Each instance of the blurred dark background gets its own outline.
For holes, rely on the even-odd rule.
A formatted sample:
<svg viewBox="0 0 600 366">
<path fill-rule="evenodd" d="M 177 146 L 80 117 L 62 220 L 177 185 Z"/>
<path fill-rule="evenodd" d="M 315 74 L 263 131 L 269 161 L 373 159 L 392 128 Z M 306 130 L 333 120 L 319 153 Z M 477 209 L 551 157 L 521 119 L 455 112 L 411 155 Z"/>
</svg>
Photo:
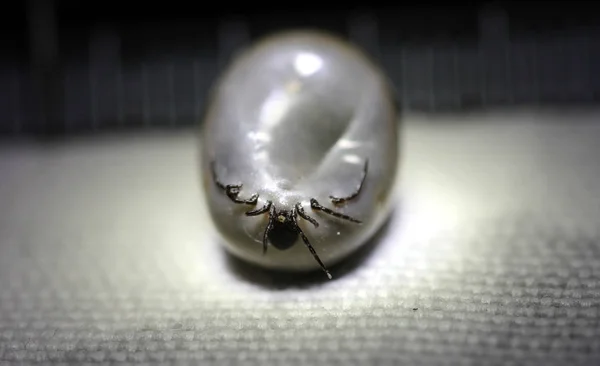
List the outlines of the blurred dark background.
<svg viewBox="0 0 600 366">
<path fill-rule="evenodd" d="M 468 110 L 493 106 L 587 104 L 600 102 L 600 24 L 593 2 L 538 1 L 470 2 L 435 5 L 398 2 L 394 5 L 294 3 L 249 3 L 155 2 L 48 0 L 31 0 L 5 3 L 0 14 L 2 29 L 0 67 L 0 134 L 6 136 L 34 134 L 51 135 L 116 129 L 188 126 L 199 122 L 208 88 L 217 74 L 236 50 L 262 35 L 281 29 L 300 27 L 318 27 L 348 37 L 358 43 L 382 64 L 396 85 L 403 109 L 432 112 Z"/>
</svg>

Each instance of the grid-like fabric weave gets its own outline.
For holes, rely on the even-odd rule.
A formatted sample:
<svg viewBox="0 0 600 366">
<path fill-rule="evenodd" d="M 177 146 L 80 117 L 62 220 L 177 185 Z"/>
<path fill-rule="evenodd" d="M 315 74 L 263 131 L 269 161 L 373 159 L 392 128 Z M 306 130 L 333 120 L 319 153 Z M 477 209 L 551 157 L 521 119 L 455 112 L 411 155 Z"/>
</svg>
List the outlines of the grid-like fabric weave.
<svg viewBox="0 0 600 366">
<path fill-rule="evenodd" d="M 391 221 L 376 243 L 352 261 L 334 270 L 335 281 L 323 281 L 322 272 L 306 279 L 273 276 L 244 265 L 226 256 L 214 238 L 198 186 L 194 137 L 186 132 L 163 135 L 105 137 L 57 144 L 4 146 L 0 155 L 0 364 L 120 364 L 361 365 L 381 364 L 556 365 L 597 365 L 600 361 L 600 232 L 597 227 L 600 205 L 597 112 L 520 112 L 429 118 L 409 116 L 406 121 L 400 190 L 404 192 Z"/>
</svg>

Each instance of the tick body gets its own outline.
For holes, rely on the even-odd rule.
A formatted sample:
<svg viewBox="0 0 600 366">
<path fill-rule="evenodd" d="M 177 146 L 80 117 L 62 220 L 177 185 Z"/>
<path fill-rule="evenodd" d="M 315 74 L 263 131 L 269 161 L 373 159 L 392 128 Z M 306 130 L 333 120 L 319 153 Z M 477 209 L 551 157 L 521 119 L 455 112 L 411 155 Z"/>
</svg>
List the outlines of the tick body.
<svg viewBox="0 0 600 366">
<path fill-rule="evenodd" d="M 354 251 L 367 241 L 383 223 L 391 208 L 397 166 L 398 144 L 398 111 L 387 80 L 378 67 L 353 46 L 333 36 L 317 32 L 290 32 L 265 38 L 237 57 L 216 83 L 207 110 L 202 133 L 202 160 L 203 186 L 211 216 L 229 251 L 244 260 L 272 269 L 302 271 L 320 268 L 331 278 L 328 268 Z"/>
</svg>

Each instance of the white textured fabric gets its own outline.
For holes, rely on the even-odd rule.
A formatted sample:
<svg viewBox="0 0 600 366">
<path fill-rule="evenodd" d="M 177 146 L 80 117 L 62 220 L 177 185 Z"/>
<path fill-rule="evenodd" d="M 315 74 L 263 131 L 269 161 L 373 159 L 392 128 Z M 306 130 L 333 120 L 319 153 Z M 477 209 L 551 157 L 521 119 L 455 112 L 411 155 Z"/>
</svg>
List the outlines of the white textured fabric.
<svg viewBox="0 0 600 366">
<path fill-rule="evenodd" d="M 48 144 L 22 143 L 1 147 L 0 158 L 0 364 L 241 364 L 245 365 L 498 364 L 596 364 L 600 363 L 600 231 L 597 226 L 600 215 L 600 129 L 598 112 L 514 112 L 432 117 L 406 116 L 401 181 L 402 200 L 379 240 L 346 264 L 331 270 L 336 279 L 328 282 L 319 272 L 305 278 L 272 274 L 249 267 L 227 256 L 214 238 L 198 185 L 195 136 L 190 132 L 99 137 Z"/>
</svg>

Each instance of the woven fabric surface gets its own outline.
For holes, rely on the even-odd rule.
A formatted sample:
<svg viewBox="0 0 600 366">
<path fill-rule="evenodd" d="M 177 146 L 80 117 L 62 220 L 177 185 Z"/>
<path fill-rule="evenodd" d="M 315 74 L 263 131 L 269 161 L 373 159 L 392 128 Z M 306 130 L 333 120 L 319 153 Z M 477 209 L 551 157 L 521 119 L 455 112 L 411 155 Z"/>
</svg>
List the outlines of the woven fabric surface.
<svg viewBox="0 0 600 366">
<path fill-rule="evenodd" d="M 331 271 L 336 278 L 328 282 L 321 273 L 305 276 L 275 274 L 255 269 L 228 256 L 217 241 L 199 189 L 196 135 L 191 131 L 83 138 L 48 144 L 18 142 L 0 148 L 0 364 L 64 364 L 367 365 L 375 364 L 430 365 L 522 365 L 591 365 L 600 363 L 600 173 L 600 113 L 592 111 L 521 111 L 431 117 L 415 115 L 405 116 L 398 206 L 389 222 L 370 246 Z"/>
</svg>

